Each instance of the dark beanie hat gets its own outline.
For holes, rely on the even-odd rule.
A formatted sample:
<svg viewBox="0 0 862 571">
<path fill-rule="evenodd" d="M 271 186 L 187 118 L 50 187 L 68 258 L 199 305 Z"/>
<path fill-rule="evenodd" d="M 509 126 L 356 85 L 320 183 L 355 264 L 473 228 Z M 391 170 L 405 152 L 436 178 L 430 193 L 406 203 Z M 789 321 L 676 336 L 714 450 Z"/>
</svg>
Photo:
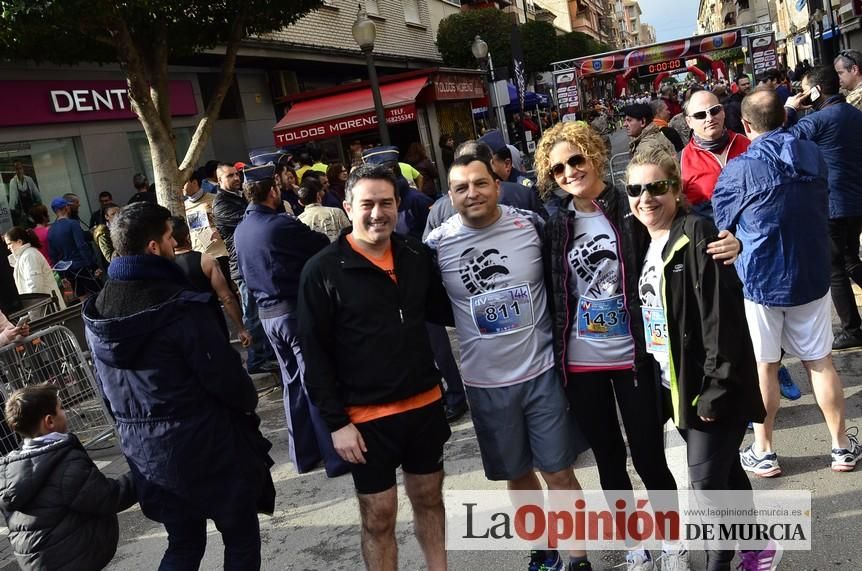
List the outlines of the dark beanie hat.
<svg viewBox="0 0 862 571">
<path fill-rule="evenodd" d="M 653 111 L 649 104 L 639 103 L 641 104 L 636 104 L 628 105 L 623 108 L 623 112 L 624 116 L 629 116 L 638 119 L 644 119 L 648 123 L 652 121 L 654 117 Z"/>
</svg>

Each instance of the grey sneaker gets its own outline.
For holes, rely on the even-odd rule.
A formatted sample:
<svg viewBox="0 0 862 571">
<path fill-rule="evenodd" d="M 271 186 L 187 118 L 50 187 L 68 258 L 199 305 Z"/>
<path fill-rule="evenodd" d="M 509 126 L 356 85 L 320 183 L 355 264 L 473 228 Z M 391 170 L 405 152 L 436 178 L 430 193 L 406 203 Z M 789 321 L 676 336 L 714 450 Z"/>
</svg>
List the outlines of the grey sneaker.
<svg viewBox="0 0 862 571">
<path fill-rule="evenodd" d="M 847 436 L 850 442 L 849 448 L 836 448 L 831 450 L 832 462 L 831 466 L 833 471 L 840 472 L 846 472 L 853 471 L 856 465 L 862 457 L 862 445 L 858 440 L 858 427 L 853 427 L 847 431 Z"/>
<path fill-rule="evenodd" d="M 757 476 L 766 478 L 779 476 L 782 472 L 775 452 L 766 453 L 762 456 L 757 456 L 753 449 L 753 444 L 740 451 L 740 461 L 744 470 L 754 473 Z"/>
<path fill-rule="evenodd" d="M 650 554 L 649 551 L 643 550 L 631 550 L 627 554 L 625 563 L 617 566 L 618 567 L 626 566 L 626 571 L 654 571 L 655 567 Z"/>
<path fill-rule="evenodd" d="M 663 551 L 661 556 L 659 559 L 661 562 L 661 571 L 690 571 L 690 556 L 688 551 L 684 548 L 674 552 Z"/>
</svg>

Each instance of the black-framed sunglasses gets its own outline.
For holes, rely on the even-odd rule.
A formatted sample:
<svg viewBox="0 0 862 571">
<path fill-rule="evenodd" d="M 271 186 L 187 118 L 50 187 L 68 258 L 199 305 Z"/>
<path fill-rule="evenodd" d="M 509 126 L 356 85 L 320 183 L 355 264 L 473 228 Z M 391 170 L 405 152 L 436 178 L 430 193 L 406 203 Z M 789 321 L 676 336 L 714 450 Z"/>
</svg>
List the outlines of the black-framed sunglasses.
<svg viewBox="0 0 862 571">
<path fill-rule="evenodd" d="M 562 176 L 565 172 L 565 166 L 567 165 L 575 169 L 581 170 L 588 160 L 583 154 L 573 154 L 564 162 L 553 165 L 550 169 L 551 175 L 555 178 Z"/>
<path fill-rule="evenodd" d="M 723 105 L 717 104 L 705 110 L 696 112 L 689 115 L 696 120 L 705 120 L 708 114 L 713 117 L 719 114 L 723 109 Z"/>
<path fill-rule="evenodd" d="M 628 197 L 637 198 L 645 191 L 649 192 L 653 196 L 660 196 L 665 194 L 678 184 L 677 179 L 667 179 L 644 184 L 629 184 L 625 186 Z"/>
</svg>

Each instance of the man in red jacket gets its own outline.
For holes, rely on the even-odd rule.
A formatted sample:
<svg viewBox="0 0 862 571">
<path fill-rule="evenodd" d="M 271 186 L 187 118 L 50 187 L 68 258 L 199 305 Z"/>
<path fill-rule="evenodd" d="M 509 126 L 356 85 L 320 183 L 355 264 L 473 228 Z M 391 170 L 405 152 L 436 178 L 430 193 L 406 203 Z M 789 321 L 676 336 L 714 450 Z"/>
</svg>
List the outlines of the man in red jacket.
<svg viewBox="0 0 862 571">
<path fill-rule="evenodd" d="M 692 206 L 694 212 L 713 219 L 711 199 L 719 174 L 728 161 L 744 153 L 750 142 L 747 138 L 726 128 L 724 110 L 716 95 L 708 91 L 695 92 L 685 105 L 686 122 L 692 130 L 692 138 L 681 153 L 681 170 L 684 195 Z"/>
</svg>

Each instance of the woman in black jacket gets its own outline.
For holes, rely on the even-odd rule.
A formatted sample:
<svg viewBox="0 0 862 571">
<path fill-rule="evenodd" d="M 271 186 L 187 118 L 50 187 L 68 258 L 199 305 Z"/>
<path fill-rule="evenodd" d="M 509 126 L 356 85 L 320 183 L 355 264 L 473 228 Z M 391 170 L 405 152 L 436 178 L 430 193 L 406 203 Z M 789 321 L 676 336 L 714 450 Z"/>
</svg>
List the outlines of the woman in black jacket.
<svg viewBox="0 0 862 571">
<path fill-rule="evenodd" d="M 633 464 L 648 491 L 678 489 L 665 459 L 659 392 L 652 362 L 644 350 L 639 318 L 640 306 L 637 294 L 637 266 L 649 240 L 644 229 L 630 215 L 625 195 L 602 180 L 607 166 L 607 150 L 599 134 L 585 123 L 563 122 L 545 132 L 536 149 L 536 168 L 542 190 L 546 195 L 555 184 L 568 194 L 545 227 L 543 256 L 547 270 L 554 327 L 555 357 L 571 408 L 594 453 L 603 490 L 633 490 L 626 464 L 627 453 L 617 414 L 619 408 L 628 439 Z M 664 544 L 665 558 L 678 564 L 679 569 L 688 569 L 688 553 L 677 544 Z M 632 545 L 626 557 L 631 566 L 652 564 L 650 552 Z"/>
<path fill-rule="evenodd" d="M 652 357 L 645 351 L 638 286 L 639 270 L 650 239 L 644 227 L 631 214 L 625 193 L 602 180 L 607 166 L 607 150 L 599 134 L 585 123 L 563 122 L 546 131 L 536 149 L 536 168 L 540 185 L 546 197 L 556 185 L 568 194 L 545 227 L 543 254 L 554 322 L 555 357 L 573 413 L 593 449 L 603 490 L 633 490 L 626 464 L 627 453 L 617 414 L 619 408 L 635 469 L 648 490 L 676 490 L 676 484 L 665 459 L 660 386 Z M 680 569 L 688 569 L 688 554 L 677 544 L 665 544 L 663 557 L 666 565 L 675 562 Z M 739 245 L 729 232 L 713 246 L 716 252 L 727 251 L 722 257 L 735 257 Z M 643 549 L 631 549 L 626 558 L 633 565 L 652 563 L 651 554 Z"/>
<path fill-rule="evenodd" d="M 641 321 L 646 350 L 659 365 L 665 418 L 671 417 L 686 443 L 690 485 L 693 490 L 751 490 L 751 485 L 739 462 L 738 449 L 749 421 L 761 422 L 765 416 L 751 339 L 739 329 L 745 322 L 742 287 L 734 268 L 714 260 L 705 247 L 718 233 L 711 221 L 689 213 L 681 196 L 679 168 L 675 158 L 659 151 L 634 156 L 628 167 L 626 191 L 632 213 L 647 229 L 650 240 L 639 275 L 641 314 L 632 317 Z M 773 565 L 781 558 L 771 543 L 758 551 L 742 552 L 742 570 L 773 568 L 762 566 L 765 558 Z M 734 552 L 730 550 L 709 550 L 707 568 L 711 571 L 729 569 Z"/>
</svg>

